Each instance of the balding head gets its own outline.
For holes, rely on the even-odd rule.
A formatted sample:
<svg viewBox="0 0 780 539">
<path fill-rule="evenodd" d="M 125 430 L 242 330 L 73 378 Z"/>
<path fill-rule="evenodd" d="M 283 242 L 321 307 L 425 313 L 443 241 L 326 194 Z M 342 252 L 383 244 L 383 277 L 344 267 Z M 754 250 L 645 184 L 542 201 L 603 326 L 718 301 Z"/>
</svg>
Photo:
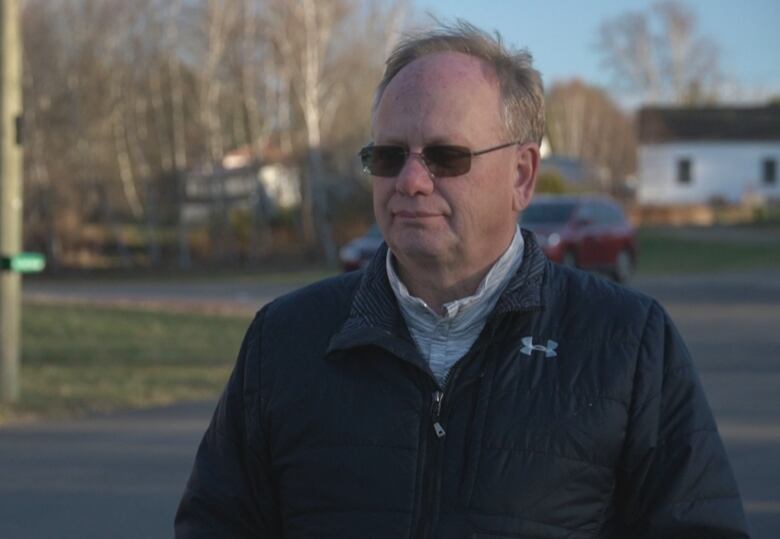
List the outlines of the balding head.
<svg viewBox="0 0 780 539">
<path fill-rule="evenodd" d="M 505 47 L 499 34 L 492 36 L 465 22 L 459 21 L 452 25 L 441 25 L 433 31 L 411 34 L 397 45 L 387 60 L 385 73 L 376 90 L 374 105 L 375 111 L 387 87 L 403 68 L 426 55 L 444 52 L 456 52 L 466 54 L 482 60 L 491 68 L 498 81 L 501 97 L 501 113 L 506 136 L 515 140 L 540 143 L 545 131 L 544 108 L 544 96 L 540 73 L 533 68 L 531 55 L 525 50 L 516 51 Z"/>
</svg>

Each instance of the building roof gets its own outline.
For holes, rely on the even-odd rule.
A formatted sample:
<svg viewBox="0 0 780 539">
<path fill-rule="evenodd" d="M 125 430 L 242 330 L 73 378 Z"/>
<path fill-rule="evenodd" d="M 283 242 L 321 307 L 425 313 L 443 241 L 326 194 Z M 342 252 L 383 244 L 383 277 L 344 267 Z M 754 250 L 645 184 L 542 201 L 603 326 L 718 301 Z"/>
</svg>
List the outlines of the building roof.
<svg viewBox="0 0 780 539">
<path fill-rule="evenodd" d="M 780 140 L 780 106 L 774 105 L 762 107 L 723 107 L 677 108 L 645 107 L 640 110 L 638 119 L 639 133 L 639 144 L 679 141 L 755 141 Z"/>
</svg>

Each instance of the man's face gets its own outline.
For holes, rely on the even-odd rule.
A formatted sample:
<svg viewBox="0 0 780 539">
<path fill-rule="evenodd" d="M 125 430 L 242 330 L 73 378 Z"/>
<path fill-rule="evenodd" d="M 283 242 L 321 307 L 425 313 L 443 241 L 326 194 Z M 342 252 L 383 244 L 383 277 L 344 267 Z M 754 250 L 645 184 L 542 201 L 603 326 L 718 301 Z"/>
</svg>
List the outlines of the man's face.
<svg viewBox="0 0 780 539">
<path fill-rule="evenodd" d="M 526 205 L 518 176 L 519 145 L 509 147 L 472 158 L 470 171 L 460 176 L 432 178 L 419 156 L 410 156 L 400 173 L 394 177 L 374 177 L 373 201 L 376 219 L 390 248 L 402 264 L 411 261 L 418 265 L 442 265 L 470 270 L 492 263 L 508 245 L 514 232 L 518 211 Z M 477 58 L 459 53 L 445 52 L 425 56 L 404 67 L 388 85 L 375 112 L 372 129 L 375 144 L 392 144 L 404 146 L 414 153 L 432 144 L 461 145 L 477 151 L 510 141 L 502 124 L 499 84 L 492 69 Z"/>
</svg>

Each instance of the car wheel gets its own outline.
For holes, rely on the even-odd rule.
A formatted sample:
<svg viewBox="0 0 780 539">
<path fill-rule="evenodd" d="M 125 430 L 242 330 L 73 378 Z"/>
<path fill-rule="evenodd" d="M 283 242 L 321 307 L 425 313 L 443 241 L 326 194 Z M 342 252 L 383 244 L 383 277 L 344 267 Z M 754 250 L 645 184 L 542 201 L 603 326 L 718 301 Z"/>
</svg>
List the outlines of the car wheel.
<svg viewBox="0 0 780 539">
<path fill-rule="evenodd" d="M 577 266 L 576 254 L 572 251 L 566 251 L 563 255 L 562 260 L 562 264 L 567 267 L 576 268 Z"/>
<path fill-rule="evenodd" d="M 627 283 L 629 280 L 633 272 L 633 259 L 630 252 L 626 249 L 622 249 L 618 254 L 615 261 L 614 275 L 617 282 L 622 283 Z"/>
</svg>

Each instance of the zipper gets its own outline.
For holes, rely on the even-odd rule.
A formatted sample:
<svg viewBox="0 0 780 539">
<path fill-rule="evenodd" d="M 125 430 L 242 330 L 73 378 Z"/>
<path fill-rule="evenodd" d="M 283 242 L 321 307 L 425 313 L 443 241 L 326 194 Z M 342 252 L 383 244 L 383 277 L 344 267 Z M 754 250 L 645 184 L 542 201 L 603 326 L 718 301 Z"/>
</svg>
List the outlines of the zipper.
<svg viewBox="0 0 780 539">
<path fill-rule="evenodd" d="M 486 366 L 482 366 L 478 376 L 456 387 L 455 383 L 464 365 L 473 361 L 473 356 L 484 355 L 501 325 L 493 319 L 488 333 L 481 335 L 468 355 L 460 359 L 449 372 L 440 387 L 435 385 L 431 394 L 431 412 L 432 430 L 421 421 L 420 432 L 423 439 L 420 445 L 420 455 L 418 461 L 419 491 L 409 536 L 416 539 L 429 539 L 438 524 L 441 486 L 442 479 L 441 474 L 443 446 L 446 430 L 442 422 L 446 415 L 445 398 L 451 399 L 453 394 L 482 379 L 486 371 Z M 526 314 L 539 309 L 534 308 L 521 311 Z M 426 394 L 432 385 L 426 384 L 427 388 L 421 388 Z M 430 374 L 427 378 L 430 383 Z"/>
<path fill-rule="evenodd" d="M 456 383 L 463 368 L 473 360 L 473 355 L 482 354 L 485 344 L 473 349 L 470 354 L 460 359 L 447 374 L 440 388 L 435 389 L 432 395 L 431 415 L 433 430 L 435 437 L 427 437 L 425 448 L 426 454 L 422 467 L 423 487 L 423 496 L 422 500 L 427 518 L 419 518 L 417 538 L 428 539 L 437 525 L 440 500 L 441 483 L 442 479 L 441 472 L 443 449 L 443 441 L 439 442 L 446 436 L 446 430 L 442 424 L 443 418 L 447 411 L 444 407 L 446 395 L 448 403 L 452 396 L 471 384 L 482 379 L 485 373 L 484 366 L 480 370 L 480 374 L 457 387 Z M 483 342 L 490 343 L 497 328 L 493 326 L 489 337 Z"/>
<path fill-rule="evenodd" d="M 417 528 L 417 533 L 413 536 L 419 539 L 430 538 L 436 517 L 435 513 L 438 505 L 438 481 L 443 445 L 443 439 L 446 435 L 446 431 L 440 421 L 444 395 L 444 391 L 438 388 L 433 391 L 431 398 L 431 415 L 432 429 L 426 428 L 425 454 L 421 470 L 422 478 L 422 496 L 420 502 L 420 517 Z"/>
<path fill-rule="evenodd" d="M 462 358 L 453 368 L 442 383 L 442 387 L 434 389 L 431 399 L 431 414 L 432 428 L 434 436 L 427 435 L 425 446 L 425 458 L 422 469 L 423 489 L 422 504 L 425 508 L 422 514 L 427 515 L 424 519 L 421 515 L 416 538 L 425 539 L 431 536 L 434 527 L 438 519 L 439 501 L 441 485 L 441 461 L 443 449 L 443 439 L 446 435 L 446 430 L 441 423 L 445 392 L 457 378 L 464 364 L 468 362 L 468 358 Z"/>
<path fill-rule="evenodd" d="M 433 428 L 437 438 L 443 438 L 447 433 L 439 421 L 441 411 L 441 407 L 444 395 L 443 391 L 437 390 L 433 392 L 432 414 Z"/>
</svg>

